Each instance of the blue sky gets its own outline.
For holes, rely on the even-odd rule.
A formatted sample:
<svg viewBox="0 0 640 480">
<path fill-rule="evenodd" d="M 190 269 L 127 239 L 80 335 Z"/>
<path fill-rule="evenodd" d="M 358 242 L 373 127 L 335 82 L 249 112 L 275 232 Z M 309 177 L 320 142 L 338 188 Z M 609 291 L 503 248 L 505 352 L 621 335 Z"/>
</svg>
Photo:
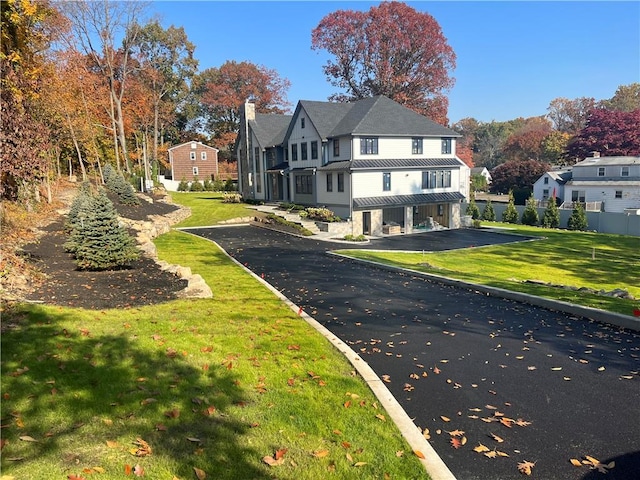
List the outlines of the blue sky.
<svg viewBox="0 0 640 480">
<path fill-rule="evenodd" d="M 427 12 L 436 19 L 457 56 L 457 66 L 452 75 L 457 81 L 449 94 L 449 118 L 452 123 L 468 116 L 484 122 L 508 120 L 545 114 L 551 100 L 560 97 L 570 98 L 592 97 L 598 100 L 611 98 L 618 86 L 640 81 L 640 2 L 582 1 L 557 2 L 495 1 L 420 1 L 406 3 L 419 11 Z M 247 61 L 273 69 L 292 83 L 287 98 L 295 106 L 298 100 L 324 100 L 337 90 L 325 78 L 321 68 L 330 57 L 325 51 L 311 51 L 311 32 L 325 15 L 337 10 L 366 10 L 380 2 L 350 1 L 153 1 L 149 13 L 158 16 L 164 26 L 182 26 L 195 47 L 200 70 L 222 65 L 226 60 Z"/>
</svg>

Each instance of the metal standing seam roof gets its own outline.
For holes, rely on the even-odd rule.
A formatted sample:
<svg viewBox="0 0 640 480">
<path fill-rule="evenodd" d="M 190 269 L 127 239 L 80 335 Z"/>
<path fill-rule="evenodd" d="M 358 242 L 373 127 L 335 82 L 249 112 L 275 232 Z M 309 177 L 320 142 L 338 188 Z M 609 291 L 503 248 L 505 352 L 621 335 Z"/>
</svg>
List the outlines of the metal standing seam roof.
<svg viewBox="0 0 640 480">
<path fill-rule="evenodd" d="M 459 192 L 443 192 L 439 193 L 418 194 L 410 195 L 382 196 L 359 198 L 353 198 L 353 209 L 358 210 L 377 208 L 383 208 L 420 205 L 426 204 L 443 203 L 448 203 L 460 201 L 464 199 L 464 195 Z"/>
<path fill-rule="evenodd" d="M 455 156 L 451 158 L 418 158 L 396 159 L 361 159 L 333 162 L 317 168 L 318 170 L 325 171 L 350 170 L 377 170 L 407 168 L 432 168 L 436 167 L 445 168 L 457 168 L 465 164 Z"/>
</svg>

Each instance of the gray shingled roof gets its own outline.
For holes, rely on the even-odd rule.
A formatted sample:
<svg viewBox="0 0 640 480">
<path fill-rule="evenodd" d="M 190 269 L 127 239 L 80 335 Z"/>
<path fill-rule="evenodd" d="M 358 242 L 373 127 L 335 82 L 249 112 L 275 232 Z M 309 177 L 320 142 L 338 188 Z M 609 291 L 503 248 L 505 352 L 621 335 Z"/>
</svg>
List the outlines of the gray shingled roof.
<svg viewBox="0 0 640 480">
<path fill-rule="evenodd" d="M 618 166 L 618 165 L 623 166 L 637 165 L 640 164 L 640 157 L 636 156 L 604 156 L 600 157 L 589 157 L 575 164 L 574 167 L 589 166 L 605 166 L 609 165 Z"/>
<path fill-rule="evenodd" d="M 453 130 L 443 126 L 384 96 L 378 96 L 347 103 L 338 103 L 300 100 L 299 104 L 303 108 L 323 140 L 328 138 L 346 135 L 414 136 L 457 137 L 462 136 Z"/>
<path fill-rule="evenodd" d="M 256 119 L 248 121 L 262 148 L 272 147 L 283 143 L 286 133 L 293 115 L 273 114 L 256 114 Z"/>
<path fill-rule="evenodd" d="M 449 203 L 462 200 L 466 197 L 459 192 L 443 192 L 441 193 L 420 194 L 412 195 L 380 196 L 375 197 L 357 198 L 353 198 L 353 208 L 357 210 L 386 207 L 391 207 L 408 206 L 441 203 Z"/>
<path fill-rule="evenodd" d="M 572 171 L 568 170 L 570 171 L 551 171 L 546 173 L 558 183 L 561 184 L 567 183 L 566 182 L 572 179 Z"/>
</svg>

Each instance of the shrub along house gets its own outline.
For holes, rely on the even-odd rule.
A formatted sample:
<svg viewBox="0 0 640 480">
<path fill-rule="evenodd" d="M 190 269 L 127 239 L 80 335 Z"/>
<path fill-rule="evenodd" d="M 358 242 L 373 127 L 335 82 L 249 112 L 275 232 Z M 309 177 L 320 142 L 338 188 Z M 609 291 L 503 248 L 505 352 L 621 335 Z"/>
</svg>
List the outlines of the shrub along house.
<svg viewBox="0 0 640 480">
<path fill-rule="evenodd" d="M 252 104 L 246 103 L 241 109 L 240 130 L 236 147 L 239 167 L 239 188 L 245 199 L 272 201 L 285 201 L 302 205 L 327 207 L 344 219 L 352 219 L 352 233 L 378 235 L 397 225 L 407 234 L 434 221 L 453 229 L 460 226 L 460 205 L 469 195 L 469 168 L 455 155 L 457 133 L 383 96 L 378 96 L 349 103 L 299 101 L 292 116 L 280 115 L 257 115 Z"/>
</svg>

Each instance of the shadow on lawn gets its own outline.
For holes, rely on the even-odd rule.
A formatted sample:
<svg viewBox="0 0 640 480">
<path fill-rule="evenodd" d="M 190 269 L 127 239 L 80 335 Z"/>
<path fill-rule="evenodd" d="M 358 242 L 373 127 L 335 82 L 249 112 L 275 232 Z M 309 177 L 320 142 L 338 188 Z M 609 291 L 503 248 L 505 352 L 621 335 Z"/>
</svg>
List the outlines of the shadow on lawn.
<svg viewBox="0 0 640 480">
<path fill-rule="evenodd" d="M 243 406 L 247 401 L 232 371 L 218 362 L 199 369 L 187 362 L 185 352 L 171 350 L 170 342 L 156 335 L 151 339 L 138 338 L 125 324 L 122 334 L 108 335 L 94 334 L 89 330 L 67 331 L 61 324 L 70 318 L 52 314 L 38 307 L 28 307 L 25 311 L 4 313 L 2 339 L 2 404 L 3 473 L 19 476 L 26 472 L 37 477 L 43 465 L 56 465 L 66 474 L 77 474 L 85 468 L 101 466 L 111 474 L 122 474 L 126 465 L 140 465 L 151 478 L 174 475 L 183 478 L 192 478 L 195 467 L 204 470 L 209 478 L 271 478 L 256 466 L 257 452 L 240 444 L 238 440 L 252 425 L 232 419 L 225 412 L 232 406 Z M 152 455 L 137 457 L 131 451 L 137 438 L 143 438 L 152 448 Z M 25 435 L 38 441 L 24 441 Z M 202 347 L 194 344 L 199 354 Z"/>
</svg>

